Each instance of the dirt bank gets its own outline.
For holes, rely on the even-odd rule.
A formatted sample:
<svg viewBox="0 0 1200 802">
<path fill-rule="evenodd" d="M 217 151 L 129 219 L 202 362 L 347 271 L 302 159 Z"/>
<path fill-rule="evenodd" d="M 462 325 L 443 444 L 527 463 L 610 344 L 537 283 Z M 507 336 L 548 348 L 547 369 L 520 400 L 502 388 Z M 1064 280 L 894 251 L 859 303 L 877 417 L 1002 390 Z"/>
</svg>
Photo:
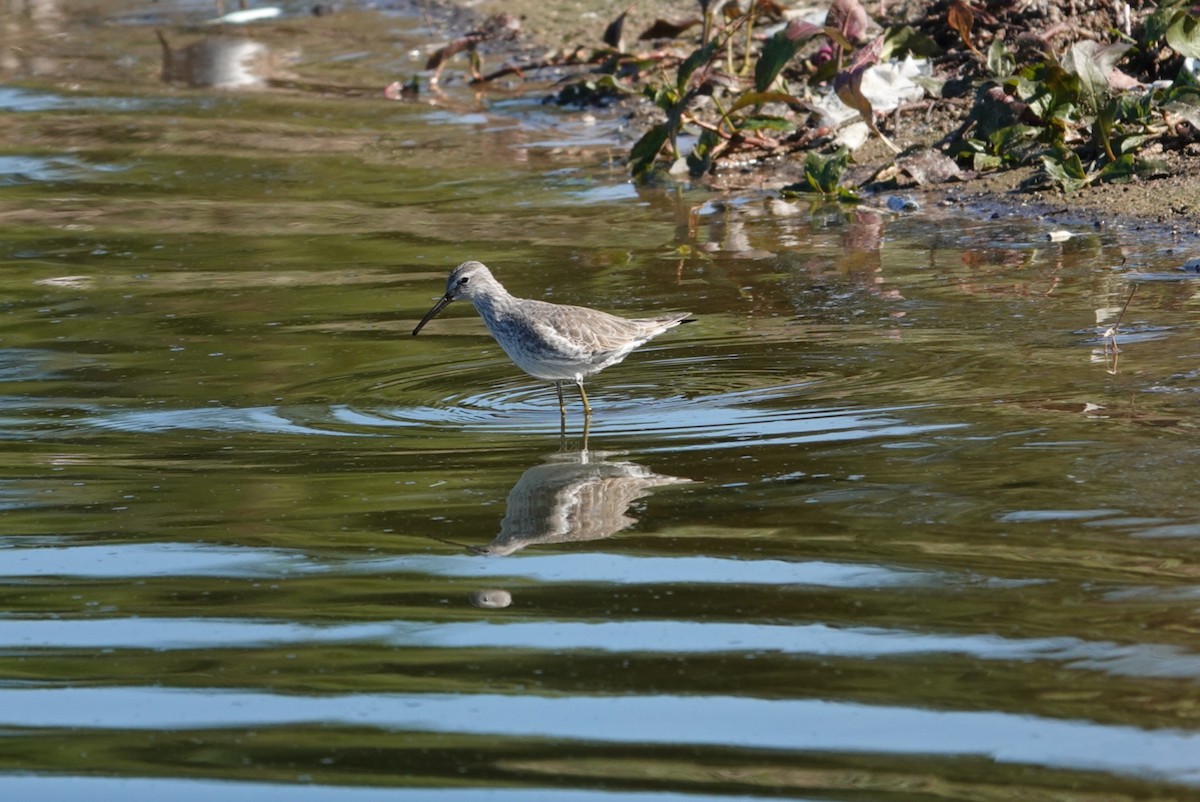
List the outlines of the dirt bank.
<svg viewBox="0 0 1200 802">
<path fill-rule="evenodd" d="M 1200 145 L 1156 151 L 1153 147 L 1146 155 L 1162 163 L 1164 169 L 1150 178 L 1136 178 L 1124 183 L 1095 183 L 1069 194 L 1037 184 L 1035 168 L 1027 167 L 985 173 L 931 187 L 909 189 L 928 202 L 953 202 L 992 210 L 1053 217 L 1063 223 L 1153 229 L 1186 236 L 1200 235 Z M 607 24 L 627 9 L 626 38 L 628 42 L 657 19 L 676 21 L 699 17 L 699 4 L 693 1 L 616 0 L 461 0 L 458 7 L 480 18 L 502 13 L 516 16 L 522 28 L 515 46 L 547 49 L 569 45 L 599 46 Z M 970 104 L 963 104 L 931 114 L 920 110 L 889 124 L 888 130 L 899 146 L 934 145 L 961 124 Z M 892 161 L 892 154 L 875 140 L 856 152 L 850 180 L 870 178 Z M 748 180 L 761 187 L 775 178 L 780 186 L 789 182 L 798 166 L 774 164 L 766 177 L 760 174 Z M 906 21 L 930 18 L 929 3 L 909 3 L 901 10 Z M 1078 28 L 1086 17 L 1077 10 L 1066 22 Z M 737 185 L 739 176 L 726 174 L 717 178 L 718 183 Z M 1046 22 L 1063 18 L 1051 6 Z M 1100 19 L 1096 38 L 1107 34 Z M 879 7 L 873 3 L 868 6 L 874 15 Z"/>
</svg>

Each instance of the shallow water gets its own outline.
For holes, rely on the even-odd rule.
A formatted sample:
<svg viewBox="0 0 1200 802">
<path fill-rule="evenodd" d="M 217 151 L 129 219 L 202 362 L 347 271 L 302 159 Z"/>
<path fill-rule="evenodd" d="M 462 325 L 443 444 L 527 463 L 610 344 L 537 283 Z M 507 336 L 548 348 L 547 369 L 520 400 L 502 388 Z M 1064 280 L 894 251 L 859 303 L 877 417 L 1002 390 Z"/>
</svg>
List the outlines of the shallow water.
<svg viewBox="0 0 1200 802">
<path fill-rule="evenodd" d="M 357 800 L 1080 799 L 1194 798 L 1200 785 L 1200 501 L 1195 500 L 1198 280 L 1180 269 L 1195 247 L 1112 227 L 1050 242 L 1051 223 L 932 205 L 904 216 L 862 208 L 780 205 L 754 193 L 716 197 L 699 188 L 632 187 L 614 161 L 634 134 L 617 121 L 549 108 L 507 86 L 474 93 L 448 67 L 445 94 L 388 102 L 381 89 L 420 70 L 431 35 L 417 18 L 366 9 L 311 19 L 301 5 L 238 35 L 262 43 L 250 91 L 162 83 L 158 27 L 176 49 L 200 38 L 211 3 L 29 3 L 0 12 L 0 440 L 0 793 L 4 798 Z M 449 267 L 480 258 L 517 294 L 628 313 L 690 309 L 697 321 L 669 332 L 588 383 L 595 412 L 586 432 L 576 403 L 562 432 L 554 388 L 516 371 L 466 304 L 454 304 L 414 339 L 408 333 L 442 290 Z M 1119 329 L 1116 364 L 1105 336 L 1136 287 Z"/>
</svg>

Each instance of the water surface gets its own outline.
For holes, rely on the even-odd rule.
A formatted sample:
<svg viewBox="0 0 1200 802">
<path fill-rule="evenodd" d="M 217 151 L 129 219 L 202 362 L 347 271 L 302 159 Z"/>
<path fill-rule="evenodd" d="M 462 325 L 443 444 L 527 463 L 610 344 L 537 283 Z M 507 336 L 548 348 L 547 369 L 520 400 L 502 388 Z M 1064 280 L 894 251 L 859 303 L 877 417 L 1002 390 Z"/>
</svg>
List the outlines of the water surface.
<svg viewBox="0 0 1200 802">
<path fill-rule="evenodd" d="M 1194 244 L 1112 227 L 1050 242 L 1056 223 L 930 204 L 901 216 L 867 207 L 785 206 L 754 192 L 715 196 L 699 186 L 630 185 L 615 159 L 636 135 L 617 119 L 546 107 L 519 85 L 472 89 L 453 62 L 441 92 L 392 102 L 382 87 L 418 72 L 439 35 L 418 16 L 358 6 L 319 19 L 286 2 L 282 18 L 220 35 L 260 45 L 207 46 L 209 3 L 32 3 L 0 14 L 7 36 L 0 55 L 0 613 L 0 788 L 5 798 L 354 800 L 1081 799 L 1190 798 L 1200 786 L 1199 503 L 1195 500 L 1198 283 L 1180 269 Z M 555 389 L 514 369 L 467 305 L 453 305 L 414 339 L 409 334 L 457 262 L 480 258 L 517 294 L 627 313 L 689 309 L 698 321 L 666 334 L 588 384 L 595 411 L 586 435 L 578 405 L 561 429 Z M 231 48 L 254 80 L 230 90 L 164 68 L 156 31 L 195 64 Z M 1136 286 L 1113 351 L 1106 335 Z"/>
</svg>

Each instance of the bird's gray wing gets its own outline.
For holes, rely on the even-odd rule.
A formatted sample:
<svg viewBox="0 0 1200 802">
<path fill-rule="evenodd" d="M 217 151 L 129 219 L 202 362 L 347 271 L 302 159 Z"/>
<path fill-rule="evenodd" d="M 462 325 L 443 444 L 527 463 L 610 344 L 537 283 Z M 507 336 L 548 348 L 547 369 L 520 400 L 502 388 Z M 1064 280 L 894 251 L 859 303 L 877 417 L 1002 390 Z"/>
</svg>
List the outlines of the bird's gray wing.
<svg viewBox="0 0 1200 802">
<path fill-rule="evenodd" d="M 638 326 L 628 319 L 590 308 L 554 305 L 550 307 L 539 322 L 550 337 L 559 338 L 570 345 L 580 358 L 587 358 L 593 361 L 602 361 L 614 354 L 629 350 L 644 341 L 645 337 Z"/>
</svg>

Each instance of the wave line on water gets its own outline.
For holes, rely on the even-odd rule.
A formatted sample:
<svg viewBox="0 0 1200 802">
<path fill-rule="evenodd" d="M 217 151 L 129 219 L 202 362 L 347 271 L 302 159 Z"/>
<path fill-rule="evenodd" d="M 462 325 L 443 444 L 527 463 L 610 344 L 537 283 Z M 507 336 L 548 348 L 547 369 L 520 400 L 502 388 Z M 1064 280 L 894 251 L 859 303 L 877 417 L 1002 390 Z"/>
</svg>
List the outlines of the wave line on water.
<svg viewBox="0 0 1200 802">
<path fill-rule="evenodd" d="M 212 431 L 333 436 L 363 436 L 359 433 L 322 428 L 301 422 L 302 415 L 286 415 L 284 408 L 269 406 L 240 408 L 220 406 L 209 408 L 150 410 L 114 410 L 85 419 L 82 423 L 98 428 L 138 433 L 155 433 L 178 430 L 207 430 Z M 300 409 L 292 409 L 293 413 L 299 413 Z"/>
<path fill-rule="evenodd" d="M 215 729 L 316 726 L 374 727 L 390 731 L 412 731 L 630 744 L 686 744 L 718 747 L 904 756 L 983 757 L 1000 763 L 1034 765 L 1076 771 L 1101 771 L 1200 786 L 1200 731 L 1153 729 L 994 711 L 937 710 L 812 699 L 762 699 L 728 696 L 674 696 L 670 695 L 538 697 L 491 694 L 345 694 L 315 696 L 232 690 L 125 687 L 107 688 L 0 689 L 0 727 L 167 731 Z"/>
<path fill-rule="evenodd" d="M 1200 656 L 1169 645 L 1092 642 L 1068 636 L 1025 639 L 1008 638 L 990 633 L 933 633 L 871 627 L 835 627 L 820 623 L 754 624 L 676 620 L 567 622 L 554 620 L 493 622 L 399 620 L 334 624 L 319 624 L 261 619 L 124 617 L 68 620 L 0 619 L 0 649 L 120 649 L 162 651 L 237 649 L 326 644 L 382 644 L 397 648 L 541 650 L 557 653 L 572 651 L 654 654 L 772 653 L 823 658 L 866 659 L 927 655 L 960 655 L 984 661 L 1047 661 L 1072 669 L 1143 678 L 1200 678 Z"/>
<path fill-rule="evenodd" d="M 319 561 L 300 551 L 181 543 L 126 543 L 122 544 L 39 547 L 8 547 L 0 550 L 5 556 L 0 579 L 44 576 L 114 578 L 181 576 L 278 577 L 313 574 L 340 575 L 408 574 L 488 578 L 521 578 L 544 582 L 594 582 L 614 584 L 652 584 L 667 583 L 844 587 L 887 587 L 941 583 L 948 579 L 942 574 L 875 565 L 815 561 L 747 560 L 697 556 L 675 557 L 637 557 L 603 552 L 498 558 L 475 555 L 421 554 L 391 557 Z"/>
<path fill-rule="evenodd" d="M 738 794 L 734 796 L 656 791 L 642 792 L 626 790 L 580 790 L 562 787 L 548 788 L 522 786 L 509 788 L 370 787 L 302 782 L 263 782 L 166 777 L 129 777 L 75 776 L 20 773 L 20 775 L 0 774 L 0 798 L 8 800 L 87 800 L 91 802 L 132 802 L 136 800 L 183 802 L 211 802 L 215 799 L 250 800 L 257 802 L 446 802 L 500 802 L 517 798 L 524 802 L 749 802 L 778 798 Z"/>
</svg>

